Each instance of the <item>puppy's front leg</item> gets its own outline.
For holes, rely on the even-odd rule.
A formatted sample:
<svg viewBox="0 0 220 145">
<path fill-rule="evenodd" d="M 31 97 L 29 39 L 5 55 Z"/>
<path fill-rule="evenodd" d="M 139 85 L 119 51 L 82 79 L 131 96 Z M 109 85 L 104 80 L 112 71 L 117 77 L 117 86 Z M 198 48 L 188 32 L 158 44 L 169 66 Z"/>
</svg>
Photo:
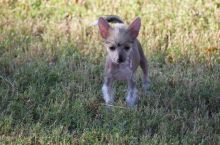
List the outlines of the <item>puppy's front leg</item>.
<svg viewBox="0 0 220 145">
<path fill-rule="evenodd" d="M 106 105 L 111 105 L 113 103 L 114 99 L 112 91 L 112 81 L 113 81 L 111 77 L 107 77 L 106 75 L 103 86 L 102 87 L 103 97 L 105 101 Z"/>
<path fill-rule="evenodd" d="M 128 81 L 128 93 L 126 99 L 127 105 L 131 107 L 132 107 L 138 103 L 138 99 L 136 85 L 134 78 L 134 76 L 132 76 Z"/>
</svg>

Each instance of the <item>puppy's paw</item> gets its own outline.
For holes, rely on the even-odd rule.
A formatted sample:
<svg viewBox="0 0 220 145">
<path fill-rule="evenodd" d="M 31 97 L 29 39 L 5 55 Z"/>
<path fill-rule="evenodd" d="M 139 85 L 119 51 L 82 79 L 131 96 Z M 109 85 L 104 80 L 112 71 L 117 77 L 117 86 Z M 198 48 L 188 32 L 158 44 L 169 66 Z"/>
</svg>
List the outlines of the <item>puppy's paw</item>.
<svg viewBox="0 0 220 145">
<path fill-rule="evenodd" d="M 112 105 L 114 102 L 114 98 L 111 91 L 111 88 L 107 87 L 109 86 L 103 85 L 102 89 L 103 95 L 103 97 L 105 101 L 106 105 Z"/>
<path fill-rule="evenodd" d="M 131 90 L 130 91 L 129 89 L 128 94 L 126 98 L 126 100 L 127 106 L 132 107 L 136 106 L 138 103 L 139 98 L 138 98 L 137 94 L 137 90 L 135 89 Z"/>
<path fill-rule="evenodd" d="M 132 100 L 130 99 L 126 99 L 127 106 L 130 107 L 135 107 L 138 103 L 138 98 L 133 98 Z"/>
<path fill-rule="evenodd" d="M 145 91 L 149 89 L 150 85 L 150 80 L 148 79 L 143 82 L 143 86 Z"/>
</svg>

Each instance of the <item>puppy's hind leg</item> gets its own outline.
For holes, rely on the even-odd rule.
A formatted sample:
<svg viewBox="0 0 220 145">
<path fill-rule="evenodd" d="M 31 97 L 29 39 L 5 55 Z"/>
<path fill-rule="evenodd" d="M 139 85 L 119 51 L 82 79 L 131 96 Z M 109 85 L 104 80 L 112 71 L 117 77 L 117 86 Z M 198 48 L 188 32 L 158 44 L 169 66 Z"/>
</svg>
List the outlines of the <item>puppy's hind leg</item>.
<svg viewBox="0 0 220 145">
<path fill-rule="evenodd" d="M 140 66 L 143 72 L 143 84 L 145 92 L 149 87 L 150 85 L 150 81 L 148 75 L 148 62 L 145 56 L 141 46 L 139 42 L 139 46 L 138 49 L 139 47 L 140 59 Z"/>
<path fill-rule="evenodd" d="M 141 57 L 140 66 L 143 72 L 143 84 L 145 92 L 149 87 L 150 85 L 150 82 L 148 76 L 148 65 L 147 61 L 145 57 L 143 57 L 142 59 Z"/>
</svg>

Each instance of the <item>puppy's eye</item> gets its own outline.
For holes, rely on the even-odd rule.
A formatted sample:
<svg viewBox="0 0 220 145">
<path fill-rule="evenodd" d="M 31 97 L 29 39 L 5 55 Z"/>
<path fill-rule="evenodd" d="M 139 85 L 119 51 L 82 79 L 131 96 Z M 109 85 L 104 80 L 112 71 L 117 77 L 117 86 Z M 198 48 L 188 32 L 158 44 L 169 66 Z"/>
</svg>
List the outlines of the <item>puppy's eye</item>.
<svg viewBox="0 0 220 145">
<path fill-rule="evenodd" d="M 110 50 L 113 51 L 116 49 L 114 46 L 109 47 Z"/>
<path fill-rule="evenodd" d="M 125 50 L 129 50 L 131 48 L 129 46 L 125 46 L 124 48 Z"/>
</svg>

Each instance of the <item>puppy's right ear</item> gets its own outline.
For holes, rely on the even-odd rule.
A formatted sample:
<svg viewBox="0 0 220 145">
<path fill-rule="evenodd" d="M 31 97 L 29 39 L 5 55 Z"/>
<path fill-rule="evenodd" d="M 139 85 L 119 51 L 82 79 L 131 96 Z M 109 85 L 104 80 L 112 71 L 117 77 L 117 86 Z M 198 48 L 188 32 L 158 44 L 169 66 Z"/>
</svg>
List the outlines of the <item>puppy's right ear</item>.
<svg viewBox="0 0 220 145">
<path fill-rule="evenodd" d="M 111 28 L 111 27 L 106 20 L 102 17 L 101 16 L 98 20 L 98 24 L 100 33 L 103 38 L 106 39 L 109 35 L 109 31 Z"/>
</svg>

